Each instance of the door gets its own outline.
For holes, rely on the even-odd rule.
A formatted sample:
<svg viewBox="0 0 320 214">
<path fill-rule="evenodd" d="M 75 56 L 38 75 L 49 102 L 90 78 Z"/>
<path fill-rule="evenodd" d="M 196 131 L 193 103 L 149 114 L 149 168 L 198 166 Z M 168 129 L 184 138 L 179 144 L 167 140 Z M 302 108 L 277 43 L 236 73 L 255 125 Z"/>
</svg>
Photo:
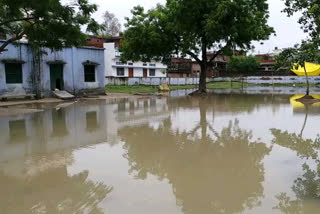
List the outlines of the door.
<svg viewBox="0 0 320 214">
<path fill-rule="evenodd" d="M 64 86 L 63 73 L 63 64 L 51 64 L 50 67 L 50 76 L 51 90 L 60 89 L 58 90 L 63 90 Z"/>
<path fill-rule="evenodd" d="M 129 77 L 134 77 L 134 72 L 133 68 L 129 68 Z"/>
<path fill-rule="evenodd" d="M 147 69 L 143 69 L 143 77 L 147 77 Z"/>
</svg>

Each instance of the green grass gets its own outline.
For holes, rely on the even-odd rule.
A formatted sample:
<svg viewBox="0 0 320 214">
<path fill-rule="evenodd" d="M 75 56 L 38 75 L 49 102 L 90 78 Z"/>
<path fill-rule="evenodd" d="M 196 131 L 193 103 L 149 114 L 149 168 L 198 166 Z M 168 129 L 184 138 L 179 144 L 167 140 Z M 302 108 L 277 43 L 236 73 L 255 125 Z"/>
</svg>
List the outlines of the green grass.
<svg viewBox="0 0 320 214">
<path fill-rule="evenodd" d="M 221 89 L 236 88 L 234 89 L 241 88 L 245 88 L 251 86 L 263 86 L 284 87 L 306 87 L 306 84 L 272 84 L 253 84 L 237 82 L 210 82 L 212 83 L 207 83 L 207 88 L 210 89 Z M 126 93 L 130 94 L 143 93 L 154 93 L 158 92 L 158 87 L 156 86 L 138 85 L 140 86 L 106 86 L 106 92 L 109 93 Z M 170 90 L 189 89 L 196 88 L 199 86 L 197 85 L 172 85 L 174 86 L 169 86 Z M 310 84 L 310 87 L 315 87 L 318 86 L 314 84 Z"/>
<path fill-rule="evenodd" d="M 154 86 L 138 85 L 140 86 L 111 86 L 107 85 L 106 88 L 106 92 L 109 93 L 126 93 L 130 94 L 141 93 L 153 93 L 158 92 L 158 87 Z"/>
<path fill-rule="evenodd" d="M 156 86 L 138 85 L 140 86 L 111 86 L 107 85 L 106 88 L 106 92 L 109 93 L 126 93 L 130 94 L 143 93 L 153 93 L 158 92 L 158 87 Z M 207 86 L 208 89 L 215 89 L 234 88 L 241 88 L 242 84 L 239 82 L 233 82 L 232 84 L 229 82 L 217 82 L 213 83 L 208 83 Z M 199 86 L 197 85 L 172 85 L 174 86 L 169 86 L 170 90 L 191 89 L 196 88 Z M 243 87 L 247 87 L 250 85 L 244 82 Z"/>
</svg>

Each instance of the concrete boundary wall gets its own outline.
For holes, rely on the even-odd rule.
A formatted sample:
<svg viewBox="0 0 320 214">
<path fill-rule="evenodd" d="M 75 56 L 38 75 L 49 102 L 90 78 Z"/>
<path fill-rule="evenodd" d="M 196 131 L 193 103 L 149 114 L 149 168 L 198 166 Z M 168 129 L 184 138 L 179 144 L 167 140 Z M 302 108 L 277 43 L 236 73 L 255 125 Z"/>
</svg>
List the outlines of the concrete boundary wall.
<svg viewBox="0 0 320 214">
<path fill-rule="evenodd" d="M 106 77 L 105 81 L 107 85 L 149 85 L 156 86 L 165 83 L 169 85 L 197 85 L 199 82 L 199 78 L 170 78 L 166 77 L 160 78 L 161 77 L 146 78 L 136 77 L 132 78 L 124 77 Z M 260 77 L 253 76 L 248 77 L 227 77 L 207 78 L 206 82 L 240 82 L 242 81 L 247 83 L 260 84 L 284 84 L 305 83 L 307 79 L 303 76 L 258 76 Z M 308 81 L 312 84 L 320 84 L 320 76 L 310 76 Z"/>
<path fill-rule="evenodd" d="M 162 78 L 158 77 L 148 78 L 141 78 L 137 77 L 132 78 L 122 77 L 106 77 L 105 81 L 106 85 L 148 85 L 157 86 L 165 83 L 169 85 L 195 85 L 199 83 L 199 78 L 165 78 L 167 77 Z M 208 82 L 214 80 L 212 79 L 207 79 Z"/>
<path fill-rule="evenodd" d="M 304 76 L 258 76 L 260 77 L 254 76 L 251 76 L 247 77 L 228 77 L 214 78 L 213 82 L 214 81 L 220 82 L 227 81 L 241 81 L 249 83 L 260 84 L 287 84 L 302 83 L 306 83 L 306 77 Z M 312 84 L 320 84 L 320 76 L 309 76 L 309 82 Z"/>
</svg>

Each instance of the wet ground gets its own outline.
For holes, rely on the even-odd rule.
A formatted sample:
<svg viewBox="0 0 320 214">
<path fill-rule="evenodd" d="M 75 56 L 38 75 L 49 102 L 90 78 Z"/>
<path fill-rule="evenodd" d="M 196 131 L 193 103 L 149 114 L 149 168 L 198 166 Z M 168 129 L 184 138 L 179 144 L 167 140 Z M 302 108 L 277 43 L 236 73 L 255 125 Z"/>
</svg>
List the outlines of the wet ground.
<svg viewBox="0 0 320 214">
<path fill-rule="evenodd" d="M 170 97 L 129 97 L 124 99 L 90 100 L 66 104 L 45 104 L 28 106 L 35 111 L 0 117 L 0 214 L 25 213 L 72 213 L 189 214 L 228 213 L 320 213 L 319 197 L 320 181 L 320 135 L 320 105 L 316 104 L 308 106 L 295 102 L 293 95 L 241 94 L 212 94 L 204 98 L 180 96 L 182 92 Z"/>
</svg>

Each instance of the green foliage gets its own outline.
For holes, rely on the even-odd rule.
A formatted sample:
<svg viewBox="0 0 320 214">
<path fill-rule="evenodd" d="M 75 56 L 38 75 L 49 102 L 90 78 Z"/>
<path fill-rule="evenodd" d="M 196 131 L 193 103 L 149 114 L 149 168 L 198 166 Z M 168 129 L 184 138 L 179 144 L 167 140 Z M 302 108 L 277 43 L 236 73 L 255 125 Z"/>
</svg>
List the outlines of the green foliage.
<svg viewBox="0 0 320 214">
<path fill-rule="evenodd" d="M 239 56 L 235 57 L 232 57 L 228 65 L 228 70 L 233 72 L 242 73 L 250 73 L 257 72 L 260 66 L 260 64 L 259 59 L 254 56 Z"/>
<path fill-rule="evenodd" d="M 151 61 L 151 59 L 167 61 L 173 55 L 182 57 L 188 55 L 192 57 L 201 65 L 200 86 L 204 84 L 201 90 L 205 90 L 205 72 L 208 62 L 212 61 L 219 53 L 231 54 L 233 49 L 237 48 L 244 49 L 251 48 L 251 41 L 256 40 L 266 40 L 274 31 L 272 27 L 268 26 L 267 21 L 269 16 L 267 0 L 236 0 L 232 1 L 218 0 L 167 0 L 165 7 L 159 4 L 156 8 L 145 12 L 142 6 L 135 7 L 132 11 L 133 16 L 131 19 L 127 18 L 125 37 L 121 50 L 123 53 L 122 58 L 124 61 L 133 60 Z M 218 53 L 208 60 L 206 53 L 208 49 L 214 49 Z"/>
<path fill-rule="evenodd" d="M 61 0 L 0 0 L 0 35 L 15 35 L 8 39 L 0 48 L 0 53 L 7 45 L 26 36 L 30 44 L 40 47 L 45 46 L 54 49 L 60 49 L 66 46 L 80 46 L 84 44 L 86 40 L 86 35 L 82 33 L 81 28 L 82 26 L 86 26 L 87 32 L 96 32 L 102 28 L 104 28 L 91 18 L 91 14 L 97 10 L 97 6 L 94 4 L 89 4 L 87 0 L 74 0 L 68 4 L 61 3 Z"/>
<path fill-rule="evenodd" d="M 297 64 L 295 65 L 299 65 L 303 67 L 305 66 L 305 62 L 310 62 L 319 63 L 320 61 L 320 54 L 317 45 L 311 41 L 303 41 L 300 45 L 298 44 L 291 48 L 284 49 L 275 59 L 276 59 L 275 69 L 278 70 L 284 68 L 289 69 L 293 67 L 296 62 Z"/>
<path fill-rule="evenodd" d="M 320 37 L 319 39 L 320 28 L 320 1 L 318 0 L 284 0 L 285 2 L 286 7 L 283 12 L 285 12 L 290 16 L 295 15 L 293 14 L 297 12 L 302 13 L 302 14 L 298 21 L 299 24 L 301 24 L 301 29 L 305 30 L 303 31 L 310 34 L 309 35 L 313 42 L 317 44 L 319 47 L 320 43 Z"/>
</svg>

